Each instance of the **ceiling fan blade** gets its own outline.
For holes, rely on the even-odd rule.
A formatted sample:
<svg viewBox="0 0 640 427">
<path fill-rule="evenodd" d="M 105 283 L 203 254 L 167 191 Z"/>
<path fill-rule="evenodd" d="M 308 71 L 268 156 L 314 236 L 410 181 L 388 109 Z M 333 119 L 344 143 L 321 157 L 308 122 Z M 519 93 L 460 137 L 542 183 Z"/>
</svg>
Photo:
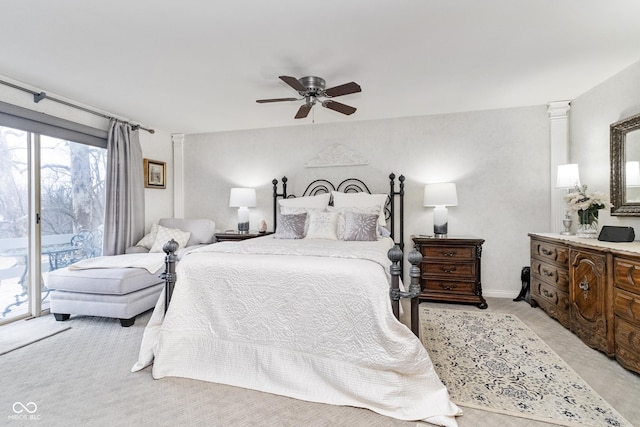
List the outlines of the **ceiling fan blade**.
<svg viewBox="0 0 640 427">
<path fill-rule="evenodd" d="M 350 115 L 354 113 L 356 110 L 354 107 L 330 100 L 327 100 L 322 103 L 323 106 L 346 115 Z"/>
<path fill-rule="evenodd" d="M 299 119 L 307 117 L 313 105 L 311 104 L 303 104 L 299 109 L 295 117 L 295 119 Z"/>
<path fill-rule="evenodd" d="M 325 95 L 329 97 L 333 97 L 345 95 L 353 93 L 361 92 L 361 88 L 356 82 L 350 82 L 345 84 L 337 86 L 324 90 Z"/>
<path fill-rule="evenodd" d="M 295 77 L 287 76 L 279 76 L 280 79 L 286 83 L 295 90 L 299 92 L 306 92 L 307 88 L 300 83 Z"/>
<path fill-rule="evenodd" d="M 257 103 L 268 103 L 273 102 L 290 101 L 294 101 L 299 100 L 296 98 L 277 98 L 273 99 L 266 99 L 256 100 Z"/>
</svg>

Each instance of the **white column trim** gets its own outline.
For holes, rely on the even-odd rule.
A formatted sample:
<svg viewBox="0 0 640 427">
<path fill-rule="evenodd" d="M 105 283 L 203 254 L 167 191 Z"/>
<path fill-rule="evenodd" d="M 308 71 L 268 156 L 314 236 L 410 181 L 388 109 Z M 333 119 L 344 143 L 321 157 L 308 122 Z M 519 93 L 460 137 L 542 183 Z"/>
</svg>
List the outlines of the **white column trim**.
<svg viewBox="0 0 640 427">
<path fill-rule="evenodd" d="M 568 113 L 570 109 L 570 101 L 556 101 L 548 103 L 548 114 L 550 125 L 550 169 L 549 173 L 550 179 L 550 227 L 552 232 L 558 233 L 564 229 L 562 225 L 562 220 L 565 214 L 565 203 L 563 197 L 566 191 L 556 188 L 557 170 L 558 165 L 570 163 L 569 150 L 569 118 Z"/>
<path fill-rule="evenodd" d="M 174 172 L 173 176 L 174 186 L 174 218 L 184 218 L 184 155 L 183 151 L 185 134 L 173 134 L 171 135 L 173 147 L 173 166 Z"/>
</svg>

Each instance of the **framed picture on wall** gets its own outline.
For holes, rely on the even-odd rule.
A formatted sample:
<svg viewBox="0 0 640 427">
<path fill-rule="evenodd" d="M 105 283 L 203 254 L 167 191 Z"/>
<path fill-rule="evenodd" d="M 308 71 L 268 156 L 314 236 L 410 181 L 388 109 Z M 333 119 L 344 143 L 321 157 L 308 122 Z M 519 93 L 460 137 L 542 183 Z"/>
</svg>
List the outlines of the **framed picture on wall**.
<svg viewBox="0 0 640 427">
<path fill-rule="evenodd" d="M 145 188 L 155 188 L 162 189 L 166 188 L 166 162 L 157 161 L 144 158 L 144 184 Z"/>
</svg>

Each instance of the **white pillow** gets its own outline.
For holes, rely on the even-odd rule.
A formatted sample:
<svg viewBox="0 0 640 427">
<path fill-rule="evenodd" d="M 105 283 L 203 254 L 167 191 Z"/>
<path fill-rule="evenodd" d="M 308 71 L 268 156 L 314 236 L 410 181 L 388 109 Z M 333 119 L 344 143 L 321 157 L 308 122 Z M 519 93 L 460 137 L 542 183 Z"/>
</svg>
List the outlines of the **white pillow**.
<svg viewBox="0 0 640 427">
<path fill-rule="evenodd" d="M 135 246 L 140 246 L 144 247 L 148 249 L 152 249 L 151 248 L 155 242 L 157 234 L 158 227 L 158 223 L 153 223 L 149 233 L 142 238 Z"/>
<path fill-rule="evenodd" d="M 150 253 L 159 252 L 163 252 L 163 247 L 165 243 L 172 239 L 173 239 L 179 244 L 178 250 L 185 248 L 187 244 L 191 234 L 190 232 L 184 231 L 178 229 L 174 229 L 168 228 L 158 225 L 158 228 L 155 242 L 154 243 L 150 250 Z"/>
<path fill-rule="evenodd" d="M 384 209 L 388 196 L 385 194 L 351 193 L 345 193 L 334 191 L 332 191 L 333 201 L 333 206 L 336 208 L 356 208 L 379 207 L 379 217 L 378 224 L 382 226 L 386 226 L 386 218 Z"/>
<path fill-rule="evenodd" d="M 309 220 L 309 227 L 305 239 L 324 239 L 337 240 L 337 227 L 338 213 L 334 212 L 311 212 Z"/>
<path fill-rule="evenodd" d="M 320 209 L 324 209 L 328 206 L 331 194 L 327 193 L 323 193 L 318 195 L 295 198 L 279 199 L 278 202 L 280 207 L 292 207 L 301 208 Z"/>
</svg>

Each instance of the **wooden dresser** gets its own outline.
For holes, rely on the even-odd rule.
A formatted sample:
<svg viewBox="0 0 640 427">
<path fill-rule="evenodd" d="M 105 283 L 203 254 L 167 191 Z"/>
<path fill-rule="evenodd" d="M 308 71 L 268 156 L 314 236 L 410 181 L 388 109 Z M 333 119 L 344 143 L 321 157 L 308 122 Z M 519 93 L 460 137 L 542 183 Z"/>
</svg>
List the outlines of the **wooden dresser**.
<svg viewBox="0 0 640 427">
<path fill-rule="evenodd" d="M 531 306 L 538 306 L 578 336 L 589 346 L 617 359 L 620 364 L 626 368 L 640 373 L 640 242 L 614 243 L 553 234 L 531 234 Z"/>
<path fill-rule="evenodd" d="M 426 300 L 442 302 L 452 302 L 476 304 L 481 309 L 487 308 L 487 304 L 482 295 L 481 278 L 481 258 L 483 239 L 472 237 L 458 237 L 436 238 L 425 236 L 412 236 L 415 247 L 424 257 L 420 265 L 421 276 L 420 281 L 421 291 L 418 297 L 419 301 Z"/>
</svg>

